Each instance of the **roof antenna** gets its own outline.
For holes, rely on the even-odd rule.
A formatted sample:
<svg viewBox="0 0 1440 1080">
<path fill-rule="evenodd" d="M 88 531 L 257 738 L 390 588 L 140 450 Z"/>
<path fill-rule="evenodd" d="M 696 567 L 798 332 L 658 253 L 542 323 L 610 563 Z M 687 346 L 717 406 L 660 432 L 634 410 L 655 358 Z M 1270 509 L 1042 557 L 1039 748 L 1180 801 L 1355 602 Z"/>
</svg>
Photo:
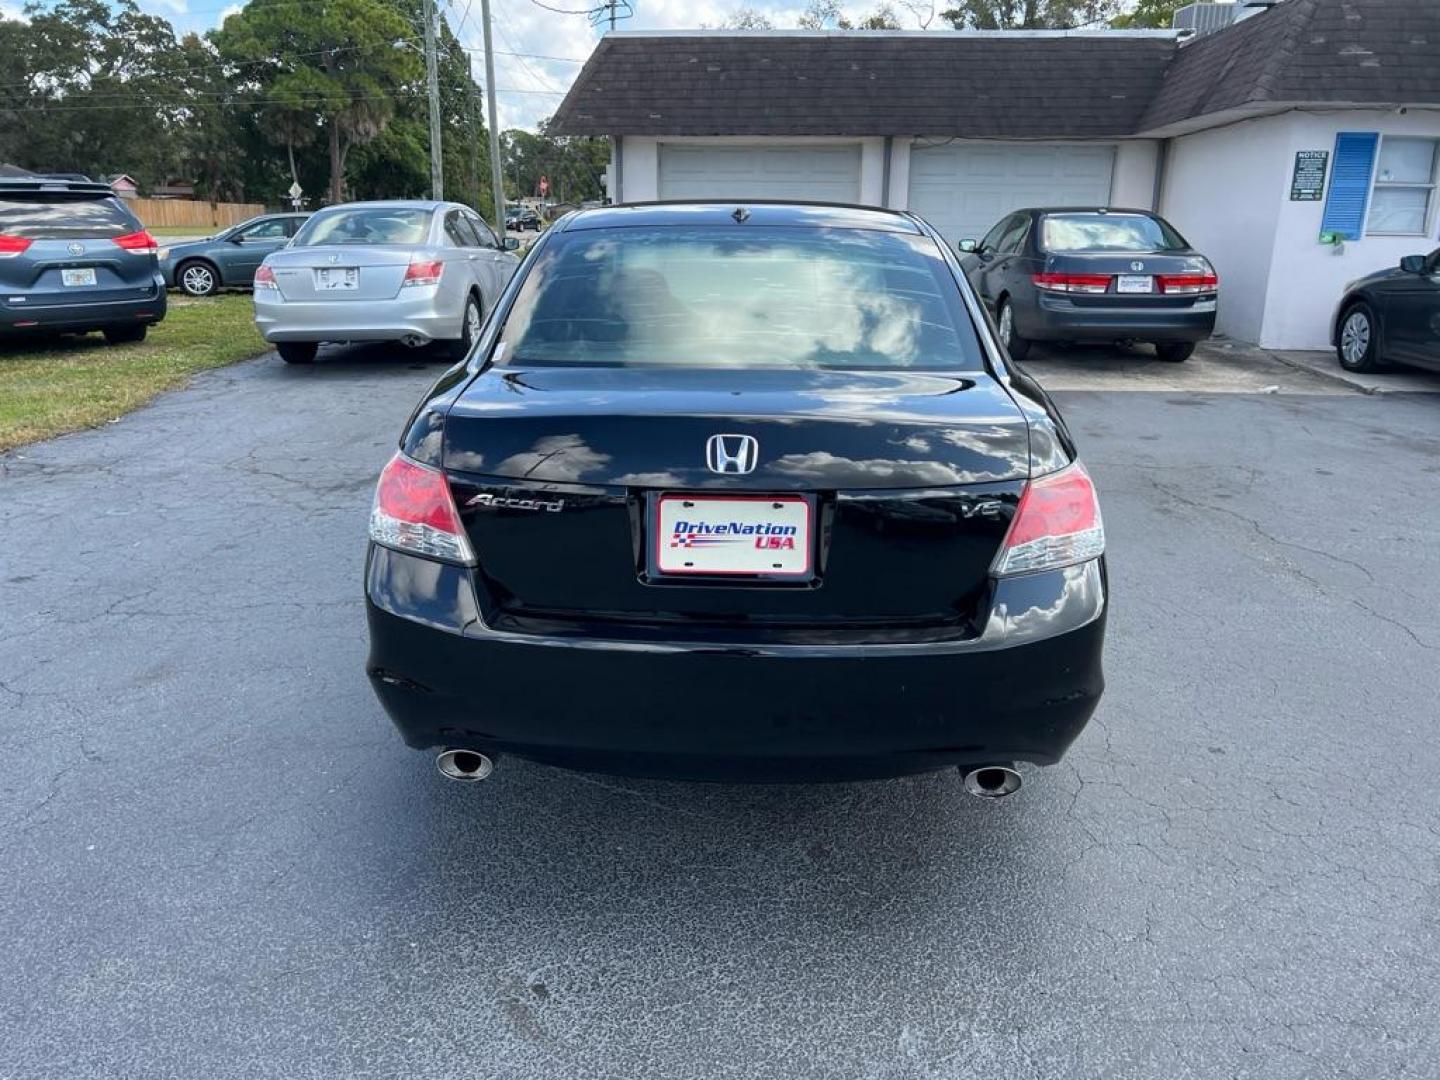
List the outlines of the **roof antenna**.
<svg viewBox="0 0 1440 1080">
<path fill-rule="evenodd" d="M 743 224 L 750 216 L 749 212 L 744 207 L 737 207 L 730 216 L 739 224 Z"/>
</svg>

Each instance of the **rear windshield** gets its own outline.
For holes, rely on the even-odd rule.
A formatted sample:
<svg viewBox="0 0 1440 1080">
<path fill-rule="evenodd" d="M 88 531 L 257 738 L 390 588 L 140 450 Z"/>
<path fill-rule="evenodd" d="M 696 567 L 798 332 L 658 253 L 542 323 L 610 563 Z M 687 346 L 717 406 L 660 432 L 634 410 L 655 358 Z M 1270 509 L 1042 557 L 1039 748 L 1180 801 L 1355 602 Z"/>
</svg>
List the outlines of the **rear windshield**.
<svg viewBox="0 0 1440 1080">
<path fill-rule="evenodd" d="M 555 237 L 532 265 L 501 334 L 500 363 L 512 365 L 657 365 L 702 368 L 752 367 L 980 370 L 981 350 L 954 280 L 936 244 L 926 237 L 877 231 L 735 226 L 710 228 L 686 226 L 586 230 Z"/>
<path fill-rule="evenodd" d="M 142 226 L 116 198 L 98 198 L 39 200 L 10 198 L 0 198 L 0 234 L 22 237 L 33 240 L 78 238 L 111 239 L 138 231 Z"/>
<path fill-rule="evenodd" d="M 413 208 L 354 208 L 315 214 L 294 239 L 292 246 L 352 244 L 374 245 L 379 244 L 412 245 L 423 244 L 427 238 L 431 216 L 431 210 Z"/>
<path fill-rule="evenodd" d="M 1041 247 L 1048 252 L 1150 252 L 1186 249 L 1186 242 L 1166 222 L 1145 215 L 1131 214 L 1068 213 L 1047 215 L 1042 220 Z"/>
</svg>

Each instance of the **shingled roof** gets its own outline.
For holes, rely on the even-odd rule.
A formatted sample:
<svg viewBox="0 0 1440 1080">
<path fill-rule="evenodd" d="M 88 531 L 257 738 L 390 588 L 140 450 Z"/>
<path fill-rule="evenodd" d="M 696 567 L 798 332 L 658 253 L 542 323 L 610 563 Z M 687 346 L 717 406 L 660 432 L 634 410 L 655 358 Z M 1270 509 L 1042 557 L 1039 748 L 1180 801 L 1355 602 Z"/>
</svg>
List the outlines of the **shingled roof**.
<svg viewBox="0 0 1440 1080">
<path fill-rule="evenodd" d="M 1269 10 L 1181 48 L 1166 73 L 1161 90 L 1143 117 L 1142 128 L 1147 130 L 1230 109 L 1275 103 L 1415 104 L 1440 102 L 1440 0 L 1285 0 Z"/>
<path fill-rule="evenodd" d="M 1173 34 L 1152 32 L 777 32 L 619 33 L 603 38 L 554 116 L 554 131 L 579 135 L 823 135 L 838 136 L 952 134 L 975 138 L 1102 138 L 1138 135 L 1229 110 L 1300 104 L 1440 104 L 1440 0 L 1286 0 L 1271 9 L 1181 47 Z"/>
<path fill-rule="evenodd" d="M 871 135 L 962 132 L 973 137 L 1112 136 L 1132 132 L 1156 93 L 1176 45 L 1169 34 L 1061 34 L 829 32 L 714 32 L 689 35 L 611 34 L 602 39 L 554 117 L 554 129 L 565 134 L 614 135 Z"/>
</svg>

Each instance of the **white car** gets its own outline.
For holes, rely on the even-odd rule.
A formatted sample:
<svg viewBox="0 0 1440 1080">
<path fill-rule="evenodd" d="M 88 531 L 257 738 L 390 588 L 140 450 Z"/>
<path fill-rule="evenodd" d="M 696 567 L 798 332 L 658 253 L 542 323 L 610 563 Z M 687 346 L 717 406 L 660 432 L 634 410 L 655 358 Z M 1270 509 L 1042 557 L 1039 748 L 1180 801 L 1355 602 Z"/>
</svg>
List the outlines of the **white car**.
<svg viewBox="0 0 1440 1080">
<path fill-rule="evenodd" d="M 397 341 L 412 347 L 445 342 L 456 359 L 464 357 L 519 263 L 514 239 L 500 241 L 479 215 L 461 204 L 429 201 L 389 201 L 342 204 L 315 212 L 287 247 L 266 257 L 254 278 L 255 322 L 262 335 L 288 363 L 311 363 L 321 342 Z"/>
</svg>

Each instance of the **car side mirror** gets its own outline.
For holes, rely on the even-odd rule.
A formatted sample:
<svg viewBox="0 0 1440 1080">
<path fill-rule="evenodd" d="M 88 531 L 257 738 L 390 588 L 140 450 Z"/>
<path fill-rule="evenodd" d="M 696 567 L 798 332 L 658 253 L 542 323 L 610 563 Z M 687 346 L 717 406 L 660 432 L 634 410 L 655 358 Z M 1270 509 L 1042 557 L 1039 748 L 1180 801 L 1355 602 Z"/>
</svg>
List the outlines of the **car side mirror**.
<svg viewBox="0 0 1440 1080">
<path fill-rule="evenodd" d="M 1406 273 L 1423 274 L 1427 269 L 1427 255 L 1409 255 L 1401 258 L 1399 264 L 1400 269 Z"/>
<path fill-rule="evenodd" d="M 506 237 L 504 241 L 504 249 L 508 251 L 513 251 L 519 249 L 519 239 L 512 237 Z"/>
<path fill-rule="evenodd" d="M 961 254 L 975 253 L 978 249 L 977 242 L 973 239 L 962 239 L 957 244 L 957 249 Z"/>
<path fill-rule="evenodd" d="M 229 243 L 237 245 L 241 245 L 245 242 L 245 238 L 240 235 L 233 235 L 226 238 Z"/>
</svg>

